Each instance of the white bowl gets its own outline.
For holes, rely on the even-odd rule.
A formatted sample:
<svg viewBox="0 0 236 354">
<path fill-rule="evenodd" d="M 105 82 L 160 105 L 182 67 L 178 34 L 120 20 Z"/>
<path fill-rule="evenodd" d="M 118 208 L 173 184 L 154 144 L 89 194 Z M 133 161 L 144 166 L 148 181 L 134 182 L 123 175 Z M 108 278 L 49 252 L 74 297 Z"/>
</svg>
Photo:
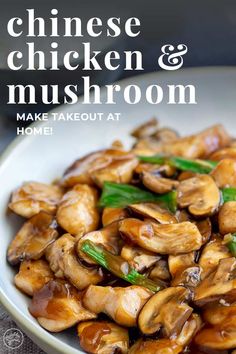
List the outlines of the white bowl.
<svg viewBox="0 0 236 354">
<path fill-rule="evenodd" d="M 224 124 L 231 134 L 236 133 L 236 121 L 235 117 L 236 107 L 236 70 L 232 68 L 206 68 L 202 69 L 189 69 L 172 73 L 164 72 L 135 77 L 131 80 L 121 82 L 122 88 L 128 84 L 138 84 L 143 90 L 147 85 L 154 84 L 165 85 L 169 83 L 179 84 L 184 83 L 190 83 L 196 86 L 198 105 L 169 105 L 165 103 L 158 105 L 150 105 L 143 102 L 137 105 L 124 104 L 122 94 L 117 94 L 117 105 L 113 106 L 104 104 L 84 106 L 80 104 L 73 106 L 63 106 L 57 109 L 57 112 L 103 112 L 105 116 L 110 112 L 122 112 L 120 122 L 109 121 L 79 122 L 56 122 L 52 120 L 42 125 L 52 127 L 54 132 L 53 136 L 36 136 L 18 137 L 10 146 L 2 156 L 0 166 L 1 191 L 0 196 L 0 233 L 1 237 L 0 260 L 0 300 L 6 309 L 17 323 L 35 343 L 48 353 L 62 353 L 73 354 L 83 353 L 79 348 L 79 342 L 76 336 L 75 328 L 61 333 L 52 335 L 41 328 L 27 310 L 29 299 L 18 291 L 13 284 L 14 270 L 6 263 L 6 252 L 8 244 L 22 221 L 17 217 L 6 214 L 6 209 L 9 198 L 11 192 L 24 181 L 34 180 L 48 182 L 61 175 L 67 166 L 78 157 L 88 152 L 106 147 L 115 139 L 121 139 L 128 145 L 132 141 L 128 136 L 128 132 L 136 125 L 154 116 L 158 117 L 163 125 L 168 125 L 178 130 L 183 134 L 194 132 L 216 123 L 220 122 Z"/>
</svg>

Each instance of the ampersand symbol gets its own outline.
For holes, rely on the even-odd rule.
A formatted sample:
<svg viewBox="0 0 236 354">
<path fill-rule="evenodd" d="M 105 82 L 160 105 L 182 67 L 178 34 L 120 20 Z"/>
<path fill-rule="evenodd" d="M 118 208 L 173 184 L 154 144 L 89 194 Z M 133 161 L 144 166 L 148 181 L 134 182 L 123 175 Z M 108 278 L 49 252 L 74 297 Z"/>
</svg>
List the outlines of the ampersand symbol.
<svg viewBox="0 0 236 354">
<path fill-rule="evenodd" d="M 182 56 L 186 54 L 188 50 L 187 46 L 183 44 L 179 44 L 177 47 L 177 51 L 175 51 L 175 47 L 172 45 L 168 44 L 161 47 L 161 50 L 163 54 L 159 57 L 158 62 L 159 66 L 163 69 L 168 70 L 176 70 L 182 67 L 183 63 L 183 59 Z M 166 58 L 166 64 L 164 61 Z"/>
</svg>

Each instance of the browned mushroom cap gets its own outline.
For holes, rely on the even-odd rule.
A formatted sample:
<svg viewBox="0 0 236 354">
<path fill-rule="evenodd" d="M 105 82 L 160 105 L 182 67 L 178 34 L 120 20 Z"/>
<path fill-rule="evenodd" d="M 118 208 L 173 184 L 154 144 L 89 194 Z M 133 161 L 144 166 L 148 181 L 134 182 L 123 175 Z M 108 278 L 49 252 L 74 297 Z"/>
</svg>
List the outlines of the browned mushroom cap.
<svg viewBox="0 0 236 354">
<path fill-rule="evenodd" d="M 50 246 L 48 248 L 46 252 L 46 257 L 49 263 L 50 267 L 55 274 L 55 276 L 61 278 L 65 277 L 77 288 L 81 290 L 85 288 L 91 284 L 96 284 L 100 282 L 103 278 L 101 270 L 97 268 L 87 268 L 81 264 L 76 256 L 75 248 L 75 244 L 76 240 L 69 234 L 65 234 L 58 239 Z"/>
<path fill-rule="evenodd" d="M 128 152 L 117 149 L 109 149 L 95 152 L 87 155 L 82 158 L 75 161 L 65 172 L 63 177 L 61 181 L 62 185 L 66 187 L 72 187 L 78 184 L 95 184 L 90 174 L 93 170 L 104 168 L 106 167 L 114 161 L 120 161 L 126 159 L 133 158 L 133 155 Z"/>
<path fill-rule="evenodd" d="M 196 176 L 197 174 L 193 172 L 189 171 L 183 171 L 179 174 L 178 179 L 179 183 L 180 182 L 182 181 Z"/>
<path fill-rule="evenodd" d="M 121 250 L 121 254 L 122 258 L 126 260 L 131 266 L 133 268 L 140 272 L 141 272 L 155 264 L 160 258 L 161 257 L 152 252 L 145 250 L 144 249 L 139 247 L 135 247 L 132 245 L 125 244 Z"/>
<path fill-rule="evenodd" d="M 146 302 L 152 295 L 153 293 L 147 289 L 139 286 L 130 286 L 125 288 L 117 287 L 114 288 L 109 286 L 104 287 L 102 286 L 98 286 L 90 285 L 86 291 L 83 298 L 83 303 L 85 307 L 89 310 L 98 314 L 100 313 L 104 313 L 113 319 L 117 323 L 124 326 L 129 327 L 136 326 L 137 317 L 141 309 Z"/>
<path fill-rule="evenodd" d="M 229 145 L 231 139 L 230 137 L 222 125 L 215 125 L 197 134 L 179 139 L 175 141 L 170 144 L 165 144 L 162 148 L 162 152 L 167 154 L 181 156 L 189 158 L 204 158 L 208 156 L 215 151 L 228 145 Z"/>
<path fill-rule="evenodd" d="M 177 338 L 175 340 L 176 343 L 185 347 L 189 344 L 195 335 L 201 328 L 202 324 L 203 324 L 201 318 L 198 314 L 194 313 L 192 313 L 192 314 L 188 319 L 183 326 L 181 331 Z"/>
<path fill-rule="evenodd" d="M 235 317 L 228 317 L 224 322 L 218 325 L 204 328 L 196 335 L 195 339 L 195 343 L 200 346 L 211 349 L 218 350 L 222 350 L 231 349 L 235 348 L 236 344 L 236 324 Z"/>
<path fill-rule="evenodd" d="M 165 281 L 169 281 L 171 277 L 168 266 L 168 262 L 164 259 L 159 259 L 161 260 L 157 261 L 155 265 L 152 269 L 149 275 L 149 278 L 155 281 L 159 281 L 161 280 Z"/>
<path fill-rule="evenodd" d="M 102 214 L 102 223 L 104 227 L 116 221 L 120 220 L 129 216 L 129 214 L 127 210 L 123 208 L 117 208 L 105 207 Z"/>
<path fill-rule="evenodd" d="M 178 194 L 177 199 L 178 204 L 182 209 L 187 207 L 190 213 L 196 216 L 203 216 L 212 215 L 217 209 L 219 205 L 220 201 L 220 194 L 219 190 L 214 181 L 209 175 L 198 175 L 198 176 L 182 181 L 177 189 Z"/>
<path fill-rule="evenodd" d="M 221 161 L 218 164 L 211 173 L 211 175 L 219 188 L 230 187 L 236 187 L 236 161 L 232 159 L 225 159 Z"/>
<path fill-rule="evenodd" d="M 131 134 L 134 137 L 138 139 L 144 138 L 152 135 L 156 133 L 158 128 L 158 120 L 155 118 L 153 118 L 143 124 L 142 124 L 132 131 Z"/>
<path fill-rule="evenodd" d="M 208 275 L 214 270 L 217 268 L 220 259 L 232 257 L 227 247 L 223 242 L 223 241 L 219 236 L 215 235 L 214 235 L 210 241 L 204 247 L 201 254 L 199 261 L 199 265 L 201 266 L 202 270 L 201 278 L 203 279 Z"/>
<path fill-rule="evenodd" d="M 56 230 L 57 224 L 55 221 L 53 216 L 45 212 L 41 212 L 25 222 L 14 238 L 9 246 L 8 250 L 7 255 L 8 262 L 14 265 L 18 263 L 23 260 L 38 259 L 43 255 L 47 247 L 58 237 L 58 233 Z"/>
<path fill-rule="evenodd" d="M 142 181 L 145 186 L 152 191 L 159 194 L 163 194 L 169 192 L 175 188 L 178 187 L 179 183 L 178 181 L 162 177 L 158 176 L 157 174 L 148 172 L 144 172 L 142 175 Z"/>
<path fill-rule="evenodd" d="M 183 287 L 170 287 L 160 291 L 151 297 L 146 303 L 143 307 L 139 315 L 138 321 L 139 327 L 143 334 L 150 335 L 156 333 L 162 326 L 165 336 L 170 337 L 176 335 L 180 333 L 185 322 L 189 317 L 193 310 L 186 302 L 190 299 L 191 294 L 189 290 L 188 290 Z"/>
<path fill-rule="evenodd" d="M 173 340 L 169 339 L 161 339 L 155 340 L 151 339 L 143 340 L 145 339 L 140 339 L 129 349 L 129 354 L 145 354 L 143 353 L 152 354 L 177 354 L 182 353 L 183 349 L 184 348 L 180 345 L 176 344 L 177 343 Z"/>
<path fill-rule="evenodd" d="M 221 206 L 218 216 L 219 228 L 220 233 L 223 235 L 224 235 L 228 233 L 232 233 L 236 232 L 236 202 L 234 201 L 230 201 L 225 203 Z"/>
<path fill-rule="evenodd" d="M 209 156 L 209 159 L 213 161 L 220 161 L 224 159 L 236 159 L 236 150 L 235 146 L 229 146 L 231 147 L 227 147 L 214 152 L 213 154 Z"/>
<path fill-rule="evenodd" d="M 189 222 L 185 222 L 173 224 L 158 224 L 150 222 L 141 221 L 137 219 L 129 218 L 120 221 L 120 227 L 119 229 L 123 237 L 128 239 L 141 247 L 150 251 L 162 254 L 176 254 L 187 253 L 200 248 L 202 244 L 202 237 L 196 225 Z"/>
<path fill-rule="evenodd" d="M 117 325 L 113 323 L 105 321 L 90 321 L 86 322 L 79 323 L 77 329 L 81 348 L 87 352 L 97 354 L 106 354 L 118 352 L 121 354 L 125 354 L 128 353 L 129 337 L 128 330 Z"/>
<path fill-rule="evenodd" d="M 24 184 L 15 191 L 13 193 L 9 204 L 9 208 L 16 213 L 26 218 L 29 218 L 37 214 L 41 211 L 44 211 L 52 214 L 56 212 L 56 208 L 62 196 L 62 190 L 58 186 L 54 185 L 49 185 L 41 183 L 35 182 L 30 182 Z"/>
<path fill-rule="evenodd" d="M 118 183 L 123 183 L 127 184 L 131 182 L 133 175 L 134 170 L 135 168 L 138 164 L 138 159 L 134 157 L 129 157 L 129 158 L 121 160 L 115 160 L 113 161 L 105 167 L 95 169 L 90 172 L 91 177 L 96 184 L 97 185 L 101 188 L 102 188 L 105 181 L 113 182 Z"/>
<path fill-rule="evenodd" d="M 166 209 L 161 208 L 161 207 L 154 203 L 140 203 L 138 204 L 133 204 L 129 205 L 129 207 L 135 214 L 143 216 L 144 218 L 148 218 L 153 219 L 159 223 L 162 224 L 170 224 L 175 223 L 178 221 L 177 220 L 173 214 L 171 213 Z"/>
<path fill-rule="evenodd" d="M 97 229 L 99 221 L 99 214 L 97 208 L 98 193 L 95 189 L 87 185 L 78 184 L 71 190 L 66 193 L 59 204 L 56 216 L 58 222 L 61 227 L 72 235 L 83 234 Z"/>
<path fill-rule="evenodd" d="M 30 304 L 29 309 L 30 313 L 36 318 L 42 327 L 51 332 L 59 332 L 71 327 L 77 323 L 83 321 L 94 319 L 98 316 L 83 307 L 81 300 L 81 293 L 78 293 L 76 289 L 70 284 L 59 280 L 50 281 L 34 294 L 32 301 Z"/>
<path fill-rule="evenodd" d="M 23 261 L 20 266 L 19 272 L 15 275 L 14 280 L 15 284 L 21 291 L 30 296 L 31 296 L 42 287 L 49 281 L 53 279 L 54 275 L 50 269 L 48 263 L 44 260 L 29 260 L 27 261 Z"/>
<path fill-rule="evenodd" d="M 228 304 L 223 301 L 222 305 L 216 304 L 218 305 L 211 306 L 207 306 L 203 312 L 203 316 L 204 320 L 212 325 L 217 325 L 223 323 L 228 319 L 226 318 L 234 318 L 236 315 L 236 303 L 235 303 L 231 305 Z"/>
<path fill-rule="evenodd" d="M 218 266 L 215 271 L 211 272 L 194 290 L 194 301 L 197 306 L 203 306 L 211 302 L 215 302 L 222 299 L 228 302 L 233 302 L 236 298 L 236 259 L 235 257 L 220 259 Z"/>
<path fill-rule="evenodd" d="M 98 264 L 95 262 L 88 256 L 83 252 L 81 251 L 81 247 L 84 241 L 86 240 L 90 240 L 94 243 L 100 245 L 102 245 L 105 249 L 113 254 L 118 255 L 120 252 L 123 245 L 123 241 L 120 236 L 118 225 L 118 222 L 114 222 L 112 223 L 100 230 L 94 231 L 86 234 L 79 239 L 76 248 L 76 250 L 80 258 L 86 261 L 87 263 L 92 264 Z"/>
<path fill-rule="evenodd" d="M 201 268 L 195 263 L 195 254 L 196 253 L 193 252 L 189 253 L 175 256 L 171 255 L 169 256 L 168 260 L 170 272 L 172 276 L 172 283 L 171 281 L 172 286 L 176 286 L 180 285 L 192 288 L 193 287 L 197 286 L 197 285 L 200 281 Z"/>
</svg>

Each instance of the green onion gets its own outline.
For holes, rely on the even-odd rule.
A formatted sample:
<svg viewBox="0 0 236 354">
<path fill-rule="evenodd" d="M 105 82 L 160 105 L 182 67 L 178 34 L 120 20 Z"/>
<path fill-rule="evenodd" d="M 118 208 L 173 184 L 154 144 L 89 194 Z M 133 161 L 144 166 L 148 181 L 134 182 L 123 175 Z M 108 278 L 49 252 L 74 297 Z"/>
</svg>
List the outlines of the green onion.
<svg viewBox="0 0 236 354">
<path fill-rule="evenodd" d="M 160 204 L 168 209 L 172 212 L 176 212 L 177 202 L 177 196 L 176 191 L 172 191 L 168 193 L 161 195 L 157 195 L 148 191 L 143 190 L 134 186 L 126 184 L 119 184 L 111 182 L 105 182 L 103 188 L 102 194 L 99 202 L 99 206 L 104 207 L 115 207 L 113 208 L 125 207 L 131 204 L 142 202 L 152 202 Z"/>
<path fill-rule="evenodd" d="M 224 203 L 228 202 L 229 201 L 236 201 L 236 188 L 228 187 L 226 188 L 224 188 L 221 190 L 222 194 L 222 198 Z"/>
<path fill-rule="evenodd" d="M 226 236 L 225 234 L 224 240 L 224 244 L 225 242 L 229 250 L 235 258 L 236 256 L 236 234 L 227 234 Z"/>
<path fill-rule="evenodd" d="M 161 165 L 166 164 L 170 165 L 180 170 L 185 171 L 190 171 L 196 173 L 207 174 L 211 172 L 216 166 L 218 162 L 206 160 L 195 159 L 190 159 L 179 157 L 170 157 L 162 155 L 154 155 L 152 156 L 138 156 L 139 159 L 144 162 Z"/>
<path fill-rule="evenodd" d="M 139 273 L 128 264 L 122 257 L 114 255 L 104 249 L 103 247 L 95 245 L 94 243 L 89 240 L 87 240 L 82 243 L 81 250 L 93 260 L 105 268 L 118 277 L 132 284 L 142 286 L 154 292 L 158 292 L 163 286 L 163 284 L 160 280 L 160 285 L 150 279 Z"/>
</svg>

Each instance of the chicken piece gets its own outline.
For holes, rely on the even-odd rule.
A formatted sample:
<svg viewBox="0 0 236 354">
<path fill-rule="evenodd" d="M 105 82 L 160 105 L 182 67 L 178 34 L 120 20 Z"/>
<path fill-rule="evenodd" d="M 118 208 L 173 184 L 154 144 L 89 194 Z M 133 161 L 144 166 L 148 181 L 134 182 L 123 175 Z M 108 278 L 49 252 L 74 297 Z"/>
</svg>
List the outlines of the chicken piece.
<svg viewBox="0 0 236 354">
<path fill-rule="evenodd" d="M 129 215 L 127 209 L 121 208 L 117 208 L 105 207 L 103 211 L 102 218 L 102 223 L 104 227 L 116 221 L 122 220 L 123 218 L 127 218 Z"/>
<path fill-rule="evenodd" d="M 198 176 L 180 182 L 179 186 L 177 189 L 178 194 L 177 198 L 177 202 L 180 207 L 184 208 L 188 207 L 189 212 L 195 216 L 208 216 L 213 214 L 217 209 L 220 203 L 220 192 L 213 179 L 208 175 L 196 175 Z"/>
<path fill-rule="evenodd" d="M 156 118 L 153 118 L 151 119 L 143 124 L 142 124 L 135 129 L 131 132 L 131 136 L 135 137 L 135 138 L 139 139 L 143 138 L 148 137 L 156 133 L 158 128 L 159 124 Z"/>
<path fill-rule="evenodd" d="M 32 295 L 41 288 L 48 282 L 53 279 L 54 275 L 50 269 L 48 263 L 44 260 L 28 260 L 21 262 L 19 272 L 15 275 L 14 280 L 15 285 L 24 293 L 30 296 L 34 296 Z"/>
<path fill-rule="evenodd" d="M 228 317 L 224 322 L 220 324 L 215 326 L 205 327 L 199 332 L 197 334 L 195 338 L 195 343 L 199 346 L 210 349 L 219 350 L 234 349 L 236 345 L 236 324 L 235 317 Z"/>
<path fill-rule="evenodd" d="M 87 262 L 89 264 L 98 264 L 95 262 L 88 256 L 83 252 L 81 251 L 81 247 L 84 241 L 89 240 L 93 242 L 94 244 L 101 245 L 108 251 L 115 255 L 119 254 L 121 250 L 123 245 L 123 241 L 120 236 L 119 231 L 119 226 L 118 222 L 114 222 L 112 223 L 100 230 L 94 231 L 86 234 L 79 239 L 77 243 L 76 250 L 80 258 Z"/>
<path fill-rule="evenodd" d="M 177 343 L 173 340 L 169 339 L 161 339 L 155 340 L 151 339 L 143 340 L 145 339 L 140 339 L 129 349 L 129 354 L 145 354 L 143 353 L 152 354 L 177 354 L 182 353 L 183 349 L 184 348 L 180 345 L 176 344 Z"/>
<path fill-rule="evenodd" d="M 162 177 L 161 176 L 154 173 L 148 172 L 144 172 L 142 175 L 142 181 L 146 188 L 147 188 L 155 193 L 162 194 L 167 193 L 174 189 L 178 187 L 179 183 L 178 181 Z"/>
<path fill-rule="evenodd" d="M 83 350 L 90 353 L 99 354 L 109 354 L 117 352 L 124 354 L 128 353 L 129 341 L 129 337 L 128 330 L 110 322 L 100 321 L 90 321 L 86 322 L 79 323 L 77 328 L 80 344 Z"/>
<path fill-rule="evenodd" d="M 201 282 L 194 290 L 194 303 L 198 306 L 203 306 L 209 303 L 214 303 L 221 300 L 231 303 L 236 300 L 236 260 L 235 256 L 230 258 L 225 258 L 220 260 L 218 265 L 215 271 L 211 272 L 208 276 L 204 278 Z"/>
<path fill-rule="evenodd" d="M 42 327 L 51 332 L 59 332 L 71 327 L 82 321 L 91 320 L 97 318 L 96 314 L 91 312 L 83 307 L 81 300 L 81 294 L 70 284 L 63 281 L 55 280 L 50 281 L 39 290 L 34 293 L 32 301 L 29 306 L 29 311 L 37 320 Z"/>
<path fill-rule="evenodd" d="M 12 241 L 9 246 L 7 254 L 7 259 L 10 264 L 14 265 L 19 263 L 20 261 L 33 259 L 36 260 L 42 257 L 45 252 L 46 248 L 58 237 L 57 226 L 53 216 L 45 212 L 41 212 L 34 216 L 25 222 Z"/>
<path fill-rule="evenodd" d="M 68 187 L 72 187 L 78 184 L 87 184 L 92 185 L 94 184 L 94 180 L 90 174 L 97 170 L 101 170 L 106 168 L 113 163 L 120 162 L 123 160 L 129 161 L 134 159 L 134 155 L 128 152 L 118 149 L 109 149 L 95 152 L 87 155 L 82 158 L 75 161 L 65 172 L 61 182 L 63 186 Z M 127 171 L 127 165 L 126 168 Z"/>
<path fill-rule="evenodd" d="M 149 218 L 154 220 L 161 224 L 172 224 L 177 222 L 177 220 L 173 214 L 171 213 L 166 209 L 162 208 L 156 204 L 154 203 L 139 203 L 137 204 L 133 204 L 129 205 L 129 209 L 135 214 L 136 214 L 145 218 Z"/>
<path fill-rule="evenodd" d="M 220 188 L 229 187 L 236 187 L 236 161 L 232 159 L 222 159 L 218 164 L 211 173 L 211 175 L 215 181 L 217 186 Z"/>
<path fill-rule="evenodd" d="M 199 260 L 199 264 L 202 269 L 201 279 L 202 278 L 203 279 L 209 275 L 210 273 L 216 269 L 220 260 L 224 258 L 228 258 L 232 256 L 229 250 L 220 237 L 216 235 L 214 235 L 210 241 L 205 245 L 203 249 Z"/>
<path fill-rule="evenodd" d="M 202 237 L 196 225 L 189 222 L 185 222 L 173 224 L 158 224 L 151 222 L 141 221 L 137 219 L 130 218 L 121 221 L 119 230 L 124 238 L 127 239 L 141 247 L 152 252 L 163 254 L 178 254 L 187 253 L 199 249 L 202 244 Z"/>
<path fill-rule="evenodd" d="M 58 222 L 61 227 L 72 235 L 83 234 L 96 230 L 98 226 L 99 220 L 99 215 L 97 207 L 97 203 L 98 197 L 97 191 L 93 188 L 87 185 L 77 184 L 73 189 L 68 191 L 63 197 L 59 204 L 56 216 Z"/>
<path fill-rule="evenodd" d="M 139 247 L 136 247 L 132 245 L 125 244 L 122 249 L 121 252 L 121 257 L 127 261 L 130 265 L 131 267 L 135 269 L 139 272 L 143 272 L 145 269 L 149 268 L 157 262 L 160 258 L 161 257 L 152 252 L 143 249 Z"/>
<path fill-rule="evenodd" d="M 236 150 L 235 146 L 230 146 L 225 148 L 214 152 L 213 154 L 209 156 L 209 159 L 212 161 L 220 161 L 224 159 L 232 159 L 236 160 Z"/>
<path fill-rule="evenodd" d="M 179 255 L 174 256 L 172 255 L 169 256 L 168 260 L 170 272 L 172 276 L 172 280 L 171 284 L 172 286 L 176 286 L 180 285 L 191 288 L 195 287 L 200 281 L 201 269 L 195 262 L 195 252 Z"/>
<path fill-rule="evenodd" d="M 219 230 L 222 235 L 224 235 L 228 233 L 235 233 L 236 231 L 236 201 L 229 201 L 222 205 L 219 212 L 218 217 L 219 226 Z"/>
<path fill-rule="evenodd" d="M 68 279 L 74 286 L 80 290 L 85 288 L 91 284 L 96 284 L 103 280 L 103 275 L 101 269 L 97 268 L 88 268 L 82 265 L 79 260 L 76 256 L 75 248 L 75 244 L 76 240 L 69 234 L 65 234 L 58 239 L 47 249 L 46 253 L 46 257 L 49 263 L 50 267 L 55 274 L 56 277 Z"/>
<path fill-rule="evenodd" d="M 191 299 L 191 292 L 183 287 L 179 286 L 180 287 L 170 287 L 166 289 L 161 290 L 150 298 L 143 307 L 139 314 L 138 321 L 139 327 L 142 333 L 146 335 L 150 335 L 156 333 L 162 327 L 164 335 L 169 338 L 173 337 L 172 338 L 180 333 L 184 324 L 189 317 L 192 313 L 193 309 L 186 302 Z"/>
<path fill-rule="evenodd" d="M 86 291 L 83 298 L 83 303 L 86 308 L 91 311 L 97 314 L 104 313 L 110 317 L 118 324 L 127 327 L 133 327 L 137 325 L 136 323 L 138 315 L 141 309 L 146 302 L 153 294 L 150 290 L 139 286 L 130 286 L 125 288 L 117 287 L 113 288 L 109 286 L 106 287 L 90 285 Z"/>
<path fill-rule="evenodd" d="M 158 260 L 155 265 L 151 271 L 149 275 L 149 278 L 155 281 L 163 280 L 164 281 L 169 281 L 171 277 L 168 266 L 168 262 L 166 260 L 162 259 Z"/>
<path fill-rule="evenodd" d="M 227 146 L 230 142 L 231 138 L 230 137 L 222 125 L 215 125 L 197 134 L 182 138 L 175 141 L 170 144 L 165 144 L 162 148 L 160 152 L 166 153 L 167 154 L 180 156 L 188 158 L 205 158 L 209 156 L 209 155 L 217 150 Z"/>
<path fill-rule="evenodd" d="M 25 183 L 15 191 L 14 191 L 12 195 L 11 200 L 8 206 L 13 212 L 21 216 L 26 218 L 30 218 L 35 215 L 41 211 L 45 211 L 53 215 L 56 211 L 57 206 L 62 196 L 62 192 L 61 188 L 55 185 L 51 185 L 35 182 L 29 182 Z"/>
</svg>

